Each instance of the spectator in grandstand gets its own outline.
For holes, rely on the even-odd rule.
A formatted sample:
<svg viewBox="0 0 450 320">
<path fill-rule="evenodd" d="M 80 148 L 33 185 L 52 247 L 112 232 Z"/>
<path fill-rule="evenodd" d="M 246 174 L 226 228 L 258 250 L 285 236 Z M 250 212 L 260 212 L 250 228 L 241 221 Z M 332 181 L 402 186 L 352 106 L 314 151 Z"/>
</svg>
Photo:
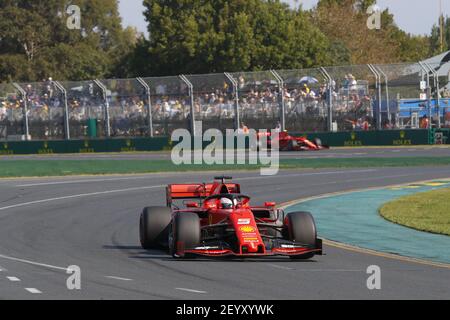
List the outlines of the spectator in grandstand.
<svg viewBox="0 0 450 320">
<path fill-rule="evenodd" d="M 346 90 L 348 90 L 350 86 L 350 79 L 348 74 L 347 73 L 344 77 L 343 85 L 343 89 Z"/>
<path fill-rule="evenodd" d="M 249 130 L 248 126 L 244 123 L 242 121 L 241 125 L 241 129 L 239 133 L 244 134 L 249 134 L 250 131 Z"/>
<path fill-rule="evenodd" d="M 445 115 L 445 127 L 450 128 L 450 112 L 446 112 Z"/>
<path fill-rule="evenodd" d="M 443 91 L 442 96 L 444 98 L 450 98 L 450 92 L 448 88 L 446 86 Z"/>
<path fill-rule="evenodd" d="M 320 86 L 319 93 L 319 99 L 323 100 L 327 100 L 327 89 L 326 84 L 325 86 L 324 84 Z"/>
<path fill-rule="evenodd" d="M 310 93 L 310 89 L 306 83 L 304 84 L 303 85 L 303 86 L 301 90 L 301 93 L 302 97 L 308 97 Z"/>
<path fill-rule="evenodd" d="M 276 132 L 280 133 L 282 130 L 281 122 L 279 121 L 278 121 L 276 126 L 274 130 Z"/>
<path fill-rule="evenodd" d="M 362 130 L 365 131 L 369 131 L 370 128 L 370 124 L 367 118 L 365 118 L 362 124 Z"/>
<path fill-rule="evenodd" d="M 430 124 L 427 115 L 424 115 L 420 122 L 420 128 L 423 129 L 428 129 Z"/>
<path fill-rule="evenodd" d="M 3 101 L 1 104 L 0 111 L 0 121 L 3 121 L 7 119 L 7 111 L 8 113 L 7 107 L 7 103 Z"/>
<path fill-rule="evenodd" d="M 350 91 L 355 92 L 357 91 L 357 81 L 355 77 L 351 74 L 348 75 L 349 87 Z"/>
<path fill-rule="evenodd" d="M 352 125 L 351 126 L 352 130 L 356 130 L 358 126 L 358 121 L 356 121 L 349 119 L 347 119 L 344 121 L 348 123 Z"/>
</svg>

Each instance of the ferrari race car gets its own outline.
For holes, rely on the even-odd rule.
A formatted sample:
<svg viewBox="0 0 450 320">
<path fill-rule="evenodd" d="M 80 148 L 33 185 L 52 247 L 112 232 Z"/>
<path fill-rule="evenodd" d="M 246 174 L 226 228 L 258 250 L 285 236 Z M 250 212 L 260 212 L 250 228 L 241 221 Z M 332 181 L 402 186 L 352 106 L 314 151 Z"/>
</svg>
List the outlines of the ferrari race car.
<svg viewBox="0 0 450 320">
<path fill-rule="evenodd" d="M 198 256 L 221 257 L 225 256 L 244 257 L 259 257 L 279 255 L 288 256 L 293 259 L 309 259 L 316 255 L 322 255 L 322 242 L 317 236 L 315 221 L 310 213 L 304 212 L 296 212 L 285 214 L 283 210 L 275 208 L 276 204 L 272 202 L 266 202 L 264 206 L 259 207 L 250 205 L 250 198 L 242 194 L 240 184 L 225 182 L 232 177 L 216 177 L 214 182 L 210 184 L 175 184 L 167 186 L 167 207 L 149 207 L 144 209 L 140 218 L 140 241 L 143 249 L 168 249 L 171 255 L 176 258 L 182 258 Z M 181 202 L 183 207 L 179 206 L 175 202 Z"/>
<path fill-rule="evenodd" d="M 278 142 L 280 152 L 281 151 L 317 151 L 327 149 L 329 149 L 329 146 L 323 145 L 320 139 L 316 137 L 312 142 L 305 137 L 297 137 L 291 136 L 288 132 L 284 131 L 279 133 Z M 268 133 L 260 134 L 262 133 L 258 134 L 258 148 L 260 148 L 262 144 L 260 143 L 262 135 L 267 136 L 267 145 L 270 150 L 272 143 L 272 135 L 269 131 Z"/>
</svg>

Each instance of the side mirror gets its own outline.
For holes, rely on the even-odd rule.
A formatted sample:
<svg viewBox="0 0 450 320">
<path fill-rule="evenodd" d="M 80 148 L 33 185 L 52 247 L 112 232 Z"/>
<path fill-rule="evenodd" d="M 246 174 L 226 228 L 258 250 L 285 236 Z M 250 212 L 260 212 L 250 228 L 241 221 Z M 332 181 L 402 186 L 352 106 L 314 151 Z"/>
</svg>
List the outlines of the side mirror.
<svg viewBox="0 0 450 320">
<path fill-rule="evenodd" d="M 276 203 L 274 202 L 265 202 L 264 206 L 270 208 L 272 208 L 276 206 Z"/>
<path fill-rule="evenodd" d="M 199 208 L 199 204 L 195 202 L 190 202 L 185 205 L 189 208 Z"/>
</svg>

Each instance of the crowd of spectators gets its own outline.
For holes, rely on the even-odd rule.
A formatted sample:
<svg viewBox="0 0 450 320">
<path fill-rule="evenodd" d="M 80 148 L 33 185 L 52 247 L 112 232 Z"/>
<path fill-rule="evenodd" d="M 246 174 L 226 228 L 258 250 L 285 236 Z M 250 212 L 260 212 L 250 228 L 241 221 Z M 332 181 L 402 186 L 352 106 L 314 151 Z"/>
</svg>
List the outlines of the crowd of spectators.
<svg viewBox="0 0 450 320">
<path fill-rule="evenodd" d="M 280 120 L 281 102 L 285 102 L 287 129 L 294 131 L 321 131 L 327 129 L 329 85 L 307 75 L 302 78 L 286 79 L 285 88 L 280 89 L 277 82 L 272 79 L 255 80 L 249 76 L 243 75 L 238 77 L 239 110 L 241 121 L 255 129 L 273 129 Z M 148 96 L 143 87 L 133 79 L 124 80 L 106 80 L 106 95 L 109 108 L 111 135 L 115 137 L 148 135 Z M 338 130 L 370 130 L 376 127 L 373 115 L 375 93 L 367 81 L 357 79 L 350 73 L 332 85 L 333 118 L 337 123 Z M 39 83 L 27 84 L 23 86 L 27 94 L 27 105 L 31 136 L 35 139 L 64 138 L 64 99 L 51 78 Z M 168 135 L 173 130 L 180 127 L 189 128 L 191 101 L 187 86 L 175 77 L 173 81 L 151 83 L 152 118 L 156 135 Z M 214 127 L 222 129 L 233 128 L 236 112 L 236 98 L 233 86 L 225 78 L 210 84 L 206 75 L 203 82 L 194 86 L 194 95 L 193 100 L 196 120 L 201 120 L 207 123 L 206 127 Z M 67 91 L 67 100 L 72 138 L 81 138 L 87 136 L 87 119 L 97 119 L 99 137 L 105 134 L 106 105 L 103 91 L 92 81 L 62 83 Z M 23 122 L 23 102 L 17 94 L 12 93 L 0 99 L 0 124 L 9 121 Z M 392 124 L 384 122 L 384 127 L 389 128 Z M 306 78 L 307 82 L 299 80 Z"/>
</svg>

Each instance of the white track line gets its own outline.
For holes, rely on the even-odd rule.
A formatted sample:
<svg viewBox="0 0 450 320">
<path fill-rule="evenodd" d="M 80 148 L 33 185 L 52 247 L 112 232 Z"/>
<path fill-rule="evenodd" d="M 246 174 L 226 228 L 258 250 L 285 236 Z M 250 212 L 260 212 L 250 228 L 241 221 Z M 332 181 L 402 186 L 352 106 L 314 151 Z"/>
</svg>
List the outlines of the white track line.
<svg viewBox="0 0 450 320">
<path fill-rule="evenodd" d="M 348 269 L 308 269 L 300 270 L 301 269 L 295 271 L 306 272 L 342 272 L 346 273 L 349 272 L 362 273 L 366 273 L 366 270 Z"/>
<path fill-rule="evenodd" d="M 123 181 L 141 179 L 147 179 L 152 176 L 137 176 L 135 177 L 118 178 L 102 179 L 76 180 L 49 182 L 26 184 L 16 185 L 16 187 L 25 187 L 46 186 L 56 185 L 73 184 L 91 183 L 100 182 L 106 182 Z M 318 173 L 305 173 L 290 175 L 288 176 L 299 176 L 322 175 L 332 174 L 353 173 L 359 173 L 372 172 L 376 170 L 372 169 L 370 170 L 365 170 L 343 171 L 324 172 Z M 239 180 L 247 179 L 268 178 L 266 177 L 250 177 L 246 178 L 242 178 Z M 284 175 L 280 175 L 280 177 L 284 177 Z"/>
<path fill-rule="evenodd" d="M 188 292 L 192 293 L 203 294 L 207 294 L 207 292 L 205 291 L 201 291 L 192 289 L 184 288 L 175 288 L 176 290 Z"/>
<path fill-rule="evenodd" d="M 67 272 L 68 269 L 66 268 L 41 263 L 35 262 L 28 260 L 21 259 L 7 256 L 3 255 L 0 255 L 0 259 L 4 259 L 28 264 L 38 266 L 52 269 L 61 270 Z"/>
<path fill-rule="evenodd" d="M 7 277 L 7 279 L 13 282 L 20 282 L 21 280 L 19 278 L 15 277 Z"/>
<path fill-rule="evenodd" d="M 39 294 L 43 293 L 39 290 L 35 288 L 26 288 L 24 289 L 30 293 L 35 294 Z"/>
<path fill-rule="evenodd" d="M 274 268 L 285 270 L 289 270 L 291 271 L 295 270 L 294 268 L 286 267 L 278 265 L 272 264 L 268 264 L 268 266 L 270 266 Z"/>
<path fill-rule="evenodd" d="M 137 176 L 135 177 L 114 178 L 102 179 L 98 179 L 76 180 L 67 180 L 63 181 L 45 182 L 40 183 L 26 184 L 16 185 L 16 187 L 26 187 L 45 186 L 57 185 L 72 184 L 93 183 L 100 182 L 107 182 L 124 181 L 131 180 L 144 179 L 148 179 L 152 177 L 150 176 Z"/>
<path fill-rule="evenodd" d="M 270 179 L 282 178 L 291 177 L 314 176 L 327 175 L 343 174 L 356 173 L 366 173 L 375 172 L 378 170 L 376 169 L 368 169 L 364 170 L 344 170 L 340 171 L 322 172 L 298 173 L 300 174 L 279 175 L 273 176 L 261 176 L 251 177 L 237 178 L 233 180 L 240 181 L 249 180 Z"/>
<path fill-rule="evenodd" d="M 288 267 L 278 265 L 274 264 L 267 264 L 267 265 L 278 269 L 291 271 L 302 272 L 355 272 L 359 273 L 361 272 L 365 272 L 365 270 L 351 269 L 296 269 Z"/>
<path fill-rule="evenodd" d="M 157 185 L 159 186 L 138 187 L 134 188 L 120 189 L 100 192 L 96 192 L 66 196 L 47 199 L 33 201 L 29 202 L 21 203 L 9 206 L 4 207 L 0 207 L 0 211 L 21 207 L 37 204 L 50 202 L 62 200 L 72 199 L 85 197 L 89 197 L 108 194 L 120 193 L 124 192 L 144 190 L 160 188 L 165 187 L 165 185 Z"/>
<path fill-rule="evenodd" d="M 133 281 L 133 279 L 119 277 L 113 276 L 105 276 L 105 278 L 116 280 L 123 281 Z"/>
</svg>

